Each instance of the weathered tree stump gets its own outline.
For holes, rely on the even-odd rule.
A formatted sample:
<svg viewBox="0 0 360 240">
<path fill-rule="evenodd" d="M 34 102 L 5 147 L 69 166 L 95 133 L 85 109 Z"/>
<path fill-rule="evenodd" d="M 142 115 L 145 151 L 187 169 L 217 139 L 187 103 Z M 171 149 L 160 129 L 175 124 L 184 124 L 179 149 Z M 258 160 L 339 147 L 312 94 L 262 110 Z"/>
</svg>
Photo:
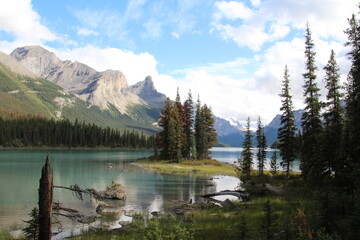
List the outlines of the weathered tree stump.
<svg viewBox="0 0 360 240">
<path fill-rule="evenodd" d="M 53 180 L 52 171 L 50 165 L 50 159 L 48 153 L 45 164 L 42 169 L 41 177 L 39 183 L 39 203 L 38 201 L 39 207 L 39 240 L 51 240 L 52 233 L 51 226 L 51 213 L 52 209 L 53 189 Z"/>
</svg>

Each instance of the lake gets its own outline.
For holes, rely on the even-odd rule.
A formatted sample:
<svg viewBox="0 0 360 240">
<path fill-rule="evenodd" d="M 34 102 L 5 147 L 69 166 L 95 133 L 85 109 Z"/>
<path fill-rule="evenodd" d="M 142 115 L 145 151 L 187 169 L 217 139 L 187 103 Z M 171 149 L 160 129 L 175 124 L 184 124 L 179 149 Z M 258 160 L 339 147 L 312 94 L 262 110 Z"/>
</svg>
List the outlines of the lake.
<svg viewBox="0 0 360 240">
<path fill-rule="evenodd" d="M 137 150 L 68 150 L 50 149 L 33 150 L 1 149 L 0 154 L 0 228 L 13 228 L 24 226 L 23 220 L 28 218 L 28 214 L 33 207 L 37 206 L 39 179 L 41 175 L 41 169 L 44 164 L 47 153 L 49 152 L 53 171 L 54 185 L 68 186 L 76 184 L 83 188 L 92 188 L 103 191 L 113 181 L 126 187 L 127 195 L 126 201 L 120 203 L 121 210 L 126 212 L 135 210 L 141 212 L 164 211 L 171 209 L 171 204 L 174 200 L 193 201 L 201 201 L 199 195 L 226 189 L 234 189 L 239 183 L 239 179 L 232 177 L 216 176 L 211 179 L 205 176 L 160 174 L 146 170 L 131 163 L 140 158 L 150 156 L 153 151 Z M 54 189 L 54 200 L 63 203 L 65 207 L 70 207 L 81 211 L 88 212 L 96 207 L 94 202 L 87 198 L 82 202 L 75 198 L 69 190 Z M 240 156 L 241 148 L 212 148 L 212 157 L 225 162 L 233 163 Z M 269 152 L 268 155 L 269 159 L 273 153 Z M 125 216 L 118 216 L 120 220 Z"/>
</svg>

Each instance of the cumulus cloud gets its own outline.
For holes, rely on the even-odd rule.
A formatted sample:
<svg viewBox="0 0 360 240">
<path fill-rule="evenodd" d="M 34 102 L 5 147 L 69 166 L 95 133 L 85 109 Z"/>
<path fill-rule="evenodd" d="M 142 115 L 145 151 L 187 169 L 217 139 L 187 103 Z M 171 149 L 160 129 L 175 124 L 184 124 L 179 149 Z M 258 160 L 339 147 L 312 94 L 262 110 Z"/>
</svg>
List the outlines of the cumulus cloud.
<svg viewBox="0 0 360 240">
<path fill-rule="evenodd" d="M 3 51 L 8 52 L 17 47 L 23 45 L 36 44 L 40 45 L 50 41 L 60 40 L 59 36 L 51 31 L 51 30 L 41 23 L 41 18 L 38 13 L 34 11 L 30 0 L 14 0 L 10 1 L 2 1 L 2 6 L 0 9 L 0 30 L 1 30 L 9 34 L 13 37 L 12 41 L 0 41 L 0 47 Z"/>
<path fill-rule="evenodd" d="M 240 2 L 232 1 L 229 2 L 223 1 L 220 2 L 215 2 L 215 7 L 219 10 L 215 13 L 214 18 L 215 16 L 216 20 L 220 20 L 223 18 L 230 20 L 243 19 L 250 19 L 253 15 L 254 14 L 253 10 L 247 7 L 244 3 Z"/>
<path fill-rule="evenodd" d="M 290 29 L 304 29 L 308 20 L 316 38 L 332 38 L 343 41 L 346 39 L 342 32 L 347 26 L 347 19 L 353 12 L 356 8 L 357 0 L 344 1 L 340 0 L 304 0 L 304 1 L 290 0 L 286 1 L 278 0 L 263 1 L 252 1 L 253 8 L 242 3 L 233 1 L 227 2 L 222 1 L 215 3 L 215 11 L 212 26 L 212 32 L 217 32 L 225 39 L 230 39 L 237 43 L 240 47 L 248 47 L 255 51 L 260 50 L 263 45 L 268 42 L 272 42 L 283 38 L 291 33 Z M 227 21 L 242 18 L 242 22 Z M 331 3 L 331 8 L 325 7 Z"/>
<path fill-rule="evenodd" d="M 137 54 L 133 52 L 116 48 L 102 48 L 91 45 L 87 45 L 79 48 L 67 49 L 54 49 L 55 52 L 61 59 L 66 60 L 78 61 L 86 64 L 92 67 L 98 71 L 104 71 L 108 69 L 120 70 L 124 73 L 127 79 L 129 84 L 133 84 L 139 81 L 144 80 L 147 75 L 158 75 L 156 68 L 157 68 L 157 62 L 154 56 L 146 52 L 144 52 Z"/>
</svg>

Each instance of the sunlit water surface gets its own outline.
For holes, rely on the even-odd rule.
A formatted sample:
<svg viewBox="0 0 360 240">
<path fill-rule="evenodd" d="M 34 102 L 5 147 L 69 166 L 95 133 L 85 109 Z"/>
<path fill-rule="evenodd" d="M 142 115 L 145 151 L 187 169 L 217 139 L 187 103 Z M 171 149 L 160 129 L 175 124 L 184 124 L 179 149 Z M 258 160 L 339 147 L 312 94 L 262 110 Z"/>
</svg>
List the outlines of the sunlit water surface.
<svg viewBox="0 0 360 240">
<path fill-rule="evenodd" d="M 113 181 L 121 184 L 126 187 L 127 196 L 126 200 L 117 202 L 118 214 L 114 216 L 118 220 L 130 220 L 124 213 L 133 211 L 147 213 L 154 211 L 169 211 L 177 201 L 190 201 L 194 202 L 203 200 L 199 195 L 217 191 L 234 189 L 239 186 L 239 181 L 236 177 L 218 176 L 176 175 L 155 173 L 132 164 L 137 159 L 151 155 L 153 151 L 135 150 L 67 150 L 50 149 L 46 150 L 0 150 L 0 228 L 20 228 L 24 226 L 23 220 L 28 219 L 28 214 L 33 207 L 37 206 L 39 179 L 41 174 L 41 170 L 48 152 L 50 153 L 51 164 L 53 171 L 54 185 L 67 186 L 76 184 L 83 188 L 93 188 L 99 190 L 105 189 Z M 95 214 L 96 202 L 87 197 L 82 202 L 74 197 L 70 191 L 58 189 L 54 189 L 54 201 L 59 201 L 66 207 L 77 209 L 86 214 Z M 224 162 L 235 163 L 240 156 L 241 148 L 212 148 L 212 157 Z M 106 223 L 107 219 L 99 219 L 95 224 Z M 118 221 L 112 221 L 112 227 L 118 227 Z M 271 149 L 267 156 L 270 160 L 272 153 Z M 298 164 L 294 163 L 294 169 L 298 170 Z M 269 168 L 267 163 L 265 168 Z"/>
</svg>

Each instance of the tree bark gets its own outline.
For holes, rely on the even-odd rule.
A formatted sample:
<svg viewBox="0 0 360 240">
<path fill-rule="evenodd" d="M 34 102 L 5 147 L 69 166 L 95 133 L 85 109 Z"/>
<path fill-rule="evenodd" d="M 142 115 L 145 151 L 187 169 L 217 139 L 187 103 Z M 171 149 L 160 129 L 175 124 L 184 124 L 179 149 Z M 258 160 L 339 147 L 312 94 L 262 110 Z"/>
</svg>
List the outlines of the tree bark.
<svg viewBox="0 0 360 240">
<path fill-rule="evenodd" d="M 50 159 L 48 153 L 45 164 L 42 169 L 42 173 L 39 184 L 39 203 L 38 201 L 39 207 L 39 240 L 51 240 L 52 233 L 51 226 L 51 213 L 52 209 L 53 187 L 53 182 L 52 171 L 50 165 Z"/>
</svg>

